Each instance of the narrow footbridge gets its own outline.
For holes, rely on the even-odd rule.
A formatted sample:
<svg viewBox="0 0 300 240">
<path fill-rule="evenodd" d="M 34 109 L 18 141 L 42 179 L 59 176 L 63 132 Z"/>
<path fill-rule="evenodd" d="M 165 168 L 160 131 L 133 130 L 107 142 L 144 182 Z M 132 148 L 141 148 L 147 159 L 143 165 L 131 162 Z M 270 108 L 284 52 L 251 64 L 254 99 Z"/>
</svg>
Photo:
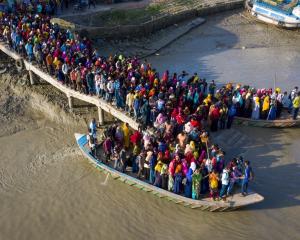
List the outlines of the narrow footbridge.
<svg viewBox="0 0 300 240">
<path fill-rule="evenodd" d="M 124 112 L 117 109 L 113 106 L 109 104 L 105 101 L 95 96 L 91 96 L 83 94 L 68 87 L 62 84 L 56 79 L 45 72 L 35 65 L 26 60 L 11 50 L 10 51 L 9 47 L 2 43 L 0 43 L 0 50 L 4 53 L 18 62 L 29 72 L 30 82 L 32 85 L 35 84 L 35 77 L 37 76 L 42 79 L 46 81 L 64 93 L 65 93 L 68 99 L 69 106 L 72 110 L 74 98 L 87 102 L 94 105 L 98 107 L 99 122 L 102 126 L 104 123 L 104 111 L 105 111 L 121 121 L 130 124 L 128 125 L 137 131 L 139 124 L 133 119 L 127 115 Z"/>
</svg>

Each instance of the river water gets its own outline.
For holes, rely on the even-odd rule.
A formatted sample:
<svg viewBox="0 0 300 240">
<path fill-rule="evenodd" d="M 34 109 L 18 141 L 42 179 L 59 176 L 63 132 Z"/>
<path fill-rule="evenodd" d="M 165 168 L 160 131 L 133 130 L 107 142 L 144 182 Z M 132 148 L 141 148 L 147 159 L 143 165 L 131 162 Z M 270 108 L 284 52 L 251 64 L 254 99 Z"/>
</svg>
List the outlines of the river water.
<svg viewBox="0 0 300 240">
<path fill-rule="evenodd" d="M 225 149 L 228 157 L 242 155 L 253 164 L 256 180 L 250 187 L 265 197 L 265 202 L 237 211 L 225 213 L 211 213 L 188 209 L 158 198 L 109 178 L 105 181 L 106 175 L 95 169 L 80 153 L 75 143 L 73 132 L 85 130 L 84 122 L 74 120 L 66 114 L 59 113 L 61 124 L 48 118 L 55 112 L 50 105 L 45 104 L 36 111 L 34 107 L 41 104 L 30 97 L 30 93 L 13 91 L 1 84 L 0 95 L 0 239 L 6 240 L 73 239 L 215 239 L 299 239 L 300 219 L 300 206 L 299 169 L 300 129 L 289 129 L 283 130 L 239 127 L 219 133 L 214 136 L 215 141 Z M 161 69 L 185 69 L 191 72 L 197 71 L 218 82 L 232 81 L 272 87 L 275 70 L 278 85 L 289 89 L 299 82 L 297 63 L 300 45 L 298 32 L 285 31 L 252 22 L 234 12 L 211 17 L 206 24 L 195 30 L 151 59 Z"/>
</svg>

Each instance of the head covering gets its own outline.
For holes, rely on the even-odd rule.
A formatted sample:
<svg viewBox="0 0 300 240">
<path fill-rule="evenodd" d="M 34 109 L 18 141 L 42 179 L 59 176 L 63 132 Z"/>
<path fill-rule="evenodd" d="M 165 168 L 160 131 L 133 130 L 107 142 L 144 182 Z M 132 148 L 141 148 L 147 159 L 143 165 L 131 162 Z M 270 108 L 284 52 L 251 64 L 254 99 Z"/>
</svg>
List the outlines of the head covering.
<svg viewBox="0 0 300 240">
<path fill-rule="evenodd" d="M 182 170 L 182 166 L 183 165 L 179 164 L 176 166 L 175 173 L 180 173 Z"/>
<path fill-rule="evenodd" d="M 193 171 L 194 172 L 196 168 L 196 166 L 195 162 L 191 162 L 191 166 L 190 167 Z"/>
</svg>

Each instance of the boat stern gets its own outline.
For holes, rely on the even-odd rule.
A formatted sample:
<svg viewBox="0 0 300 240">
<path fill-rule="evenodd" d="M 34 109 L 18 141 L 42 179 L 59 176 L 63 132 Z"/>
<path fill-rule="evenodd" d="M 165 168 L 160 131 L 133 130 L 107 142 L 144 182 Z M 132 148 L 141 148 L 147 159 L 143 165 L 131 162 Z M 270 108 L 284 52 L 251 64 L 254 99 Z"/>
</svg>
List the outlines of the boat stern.
<svg viewBox="0 0 300 240">
<path fill-rule="evenodd" d="M 85 134 L 75 133 L 74 135 L 77 142 L 80 140 L 78 139 L 81 139 L 84 135 Z"/>
<path fill-rule="evenodd" d="M 289 28 L 296 28 L 300 27 L 299 8 L 298 6 L 293 9 L 295 10 L 284 10 L 284 8 L 282 8 L 276 5 L 269 5 L 271 4 L 265 1 L 254 1 L 250 11 L 252 15 L 261 21 L 272 24 L 282 27 Z"/>
</svg>

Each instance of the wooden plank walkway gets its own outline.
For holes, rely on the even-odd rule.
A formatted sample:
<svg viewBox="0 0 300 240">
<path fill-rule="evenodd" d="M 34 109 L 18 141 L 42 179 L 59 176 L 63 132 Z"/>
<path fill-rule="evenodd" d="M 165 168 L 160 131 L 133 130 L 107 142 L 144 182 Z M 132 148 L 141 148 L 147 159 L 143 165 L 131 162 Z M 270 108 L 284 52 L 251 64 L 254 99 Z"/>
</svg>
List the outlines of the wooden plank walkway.
<svg viewBox="0 0 300 240">
<path fill-rule="evenodd" d="M 12 58 L 17 61 L 22 60 L 27 71 L 29 71 L 30 79 L 33 78 L 32 72 L 33 73 L 42 79 L 46 81 L 58 89 L 66 94 L 69 100 L 70 109 L 73 105 L 73 98 L 75 98 L 92 104 L 98 107 L 99 117 L 99 121 L 102 125 L 104 122 L 103 110 L 110 114 L 121 121 L 128 123 L 131 128 L 137 130 L 139 125 L 136 121 L 129 116 L 125 114 L 125 112 L 118 110 L 113 106 L 109 104 L 105 101 L 95 96 L 86 95 L 67 87 L 59 82 L 58 80 L 46 73 L 38 67 L 34 65 L 28 61 L 24 59 L 15 53 L 2 43 L 0 43 L 0 50 Z M 35 82 L 32 79 L 31 82 Z"/>
<path fill-rule="evenodd" d="M 17 54 L 9 49 L 9 48 L 4 45 L 5 44 L 0 43 L 0 49 L 1 51 L 9 56 L 15 60 L 20 60 L 23 58 L 21 57 Z"/>
</svg>

